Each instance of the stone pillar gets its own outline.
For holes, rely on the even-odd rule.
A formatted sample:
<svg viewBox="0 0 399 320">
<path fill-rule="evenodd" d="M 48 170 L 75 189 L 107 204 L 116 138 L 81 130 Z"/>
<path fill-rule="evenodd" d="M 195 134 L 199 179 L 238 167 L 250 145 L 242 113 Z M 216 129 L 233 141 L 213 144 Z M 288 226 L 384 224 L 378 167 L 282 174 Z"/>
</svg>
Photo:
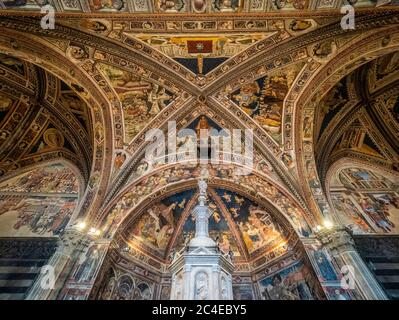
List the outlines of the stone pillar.
<svg viewBox="0 0 399 320">
<path fill-rule="evenodd" d="M 191 289 L 192 284 L 191 273 L 192 268 L 191 265 L 185 265 L 183 268 L 183 282 L 181 283 L 182 287 L 183 297 L 184 300 L 193 300 L 192 287 Z"/>
<path fill-rule="evenodd" d="M 220 300 L 221 298 L 221 281 L 220 277 L 221 269 L 219 265 L 216 265 L 212 267 L 212 277 L 210 285 L 211 292 L 210 293 L 210 299 L 213 300 Z"/>
<path fill-rule="evenodd" d="M 345 267 L 350 271 L 353 267 L 353 282 L 355 286 L 355 289 L 364 300 L 386 300 L 388 299 L 384 291 L 355 248 L 355 244 L 350 230 L 344 227 L 334 227 L 336 228 L 326 229 L 316 235 L 321 244 L 324 249 L 325 247 L 336 260 L 341 268 Z"/>
<path fill-rule="evenodd" d="M 197 210 L 194 214 L 196 218 L 196 231 L 195 236 L 198 237 L 207 237 L 209 236 L 208 225 L 208 214 L 207 210 Z"/>
<path fill-rule="evenodd" d="M 52 300 L 56 299 L 64 284 L 73 266 L 75 261 L 83 250 L 89 245 L 90 239 L 86 234 L 72 228 L 65 230 L 59 241 L 57 250 L 49 260 L 47 264 L 46 272 L 41 273 L 29 291 L 26 297 L 26 300 Z M 48 282 L 52 277 L 54 286 L 50 287 Z"/>
<path fill-rule="evenodd" d="M 180 285 L 178 283 L 177 275 L 175 274 L 173 274 L 171 279 L 172 281 L 171 289 L 170 294 L 170 296 L 174 296 L 174 298 L 177 294 L 176 293 L 176 285 Z"/>
<path fill-rule="evenodd" d="M 228 274 L 227 280 L 227 284 L 228 296 L 232 298 L 230 299 L 233 300 L 233 281 L 231 273 L 229 276 Z"/>
</svg>

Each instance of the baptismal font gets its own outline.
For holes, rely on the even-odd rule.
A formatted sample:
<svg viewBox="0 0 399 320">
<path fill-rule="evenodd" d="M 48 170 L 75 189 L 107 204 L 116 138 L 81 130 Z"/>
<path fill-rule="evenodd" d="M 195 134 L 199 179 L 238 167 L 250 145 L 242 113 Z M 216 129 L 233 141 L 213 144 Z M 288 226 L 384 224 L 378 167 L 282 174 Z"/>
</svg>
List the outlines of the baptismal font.
<svg viewBox="0 0 399 320">
<path fill-rule="evenodd" d="M 206 203 L 206 196 L 207 184 L 203 176 L 198 183 L 199 190 L 198 205 L 193 209 L 192 214 L 195 218 L 195 235 L 181 252 L 175 255 L 171 264 L 170 268 L 172 275 L 172 279 L 171 300 L 233 300 L 232 283 L 232 274 L 234 267 L 230 259 L 221 252 L 213 239 L 209 237 L 209 232 L 208 228 L 211 212 Z"/>
</svg>

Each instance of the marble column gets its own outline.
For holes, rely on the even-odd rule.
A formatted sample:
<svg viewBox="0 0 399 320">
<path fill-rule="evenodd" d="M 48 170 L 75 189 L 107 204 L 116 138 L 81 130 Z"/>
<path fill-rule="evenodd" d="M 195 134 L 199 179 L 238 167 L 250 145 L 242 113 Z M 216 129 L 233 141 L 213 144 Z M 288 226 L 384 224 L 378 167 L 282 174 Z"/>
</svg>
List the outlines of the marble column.
<svg viewBox="0 0 399 320">
<path fill-rule="evenodd" d="M 49 260 L 45 268 L 42 267 L 42 271 L 37 279 L 29 291 L 25 299 L 28 300 L 52 300 L 56 299 L 64 284 L 75 262 L 79 256 L 89 245 L 92 241 L 88 235 L 72 228 L 66 230 L 60 238 L 58 242 L 58 247 L 56 251 Z M 53 280 L 53 286 L 49 285 L 51 280 Z"/>
<path fill-rule="evenodd" d="M 355 288 L 348 288 L 356 291 L 364 300 L 386 300 L 388 299 L 384 291 L 357 251 L 355 245 L 351 232 L 347 227 L 335 227 L 330 229 L 326 229 L 320 232 L 316 235 L 323 248 L 326 248 L 336 260 L 342 271 L 350 272 L 352 269 L 354 274 L 348 274 L 344 276 L 349 281 L 345 282 L 350 286 L 352 282 Z"/>
</svg>

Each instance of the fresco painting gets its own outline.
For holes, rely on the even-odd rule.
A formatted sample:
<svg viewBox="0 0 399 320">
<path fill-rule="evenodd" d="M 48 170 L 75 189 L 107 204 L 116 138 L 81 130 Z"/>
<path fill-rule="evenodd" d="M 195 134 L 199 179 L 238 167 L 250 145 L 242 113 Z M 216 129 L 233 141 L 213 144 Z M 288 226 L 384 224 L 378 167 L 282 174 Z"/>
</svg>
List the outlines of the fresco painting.
<svg viewBox="0 0 399 320">
<path fill-rule="evenodd" d="M 284 246 L 285 241 L 284 230 L 267 211 L 245 198 L 236 193 L 223 190 L 218 190 L 218 194 L 229 212 L 233 220 L 237 225 L 249 253 L 251 254 L 266 246 L 270 249 L 281 246 Z"/>
<path fill-rule="evenodd" d="M 291 87 L 303 64 L 296 64 L 254 81 L 245 84 L 239 89 L 230 94 L 230 98 L 249 116 L 255 121 L 278 142 L 281 143 L 281 134 L 282 114 L 284 101 Z"/>
<path fill-rule="evenodd" d="M 332 193 L 332 200 L 336 211 L 340 219 L 346 224 L 350 225 L 355 232 L 362 233 L 395 233 L 399 232 L 399 196 L 396 192 L 392 192 L 393 186 L 393 182 L 387 178 L 371 170 L 355 168 L 348 168 L 342 170 L 338 175 L 340 183 L 348 190 L 344 192 L 336 192 Z"/>
<path fill-rule="evenodd" d="M 232 254 L 236 258 L 242 257 L 244 249 L 249 255 L 255 255 L 261 252 L 278 252 L 282 254 L 288 249 L 287 236 L 287 230 L 280 225 L 273 216 L 261 207 L 248 199 L 234 192 L 222 189 L 216 189 L 209 197 L 209 207 L 212 212 L 209 221 L 209 234 L 217 243 L 222 253 L 226 255 Z M 191 210 L 196 203 L 195 201 L 191 202 L 191 207 L 186 207 L 194 194 L 193 190 L 177 194 L 153 205 L 145 211 L 125 234 L 128 240 L 151 252 L 166 255 L 166 248 L 178 252 L 185 246 L 194 234 L 195 226 L 195 221 L 190 214 L 184 221 L 180 221 L 184 210 L 188 214 L 187 210 Z M 175 232 L 179 232 L 174 243 L 171 248 L 170 242 Z M 242 243 L 244 247 L 240 247 L 237 243 Z M 220 203 L 224 203 L 221 208 Z"/>
<path fill-rule="evenodd" d="M 188 202 L 194 194 L 193 189 L 185 192 L 177 194 L 161 201 L 161 202 L 154 205 L 145 212 L 127 233 L 127 236 L 130 240 L 137 241 L 161 253 L 164 253 L 172 234 L 176 232 L 177 224 Z"/>
<path fill-rule="evenodd" d="M 63 165 L 57 164 L 51 164 L 53 165 L 40 167 L 34 170 L 32 170 L 22 175 L 12 179 L 0 185 L 0 190 L 3 192 L 34 193 L 57 193 L 78 194 L 78 181 L 76 176 L 73 171 Z"/>
<path fill-rule="evenodd" d="M 247 284 L 243 285 L 233 285 L 233 295 L 235 300 L 253 300 L 254 298 L 252 286 L 251 284 Z"/>
<path fill-rule="evenodd" d="M 268 38 L 272 33 L 267 33 L 264 32 L 255 34 L 238 34 L 224 35 L 210 34 L 206 36 L 193 36 L 189 35 L 185 36 L 177 35 L 159 35 L 147 34 L 125 33 L 129 36 L 142 41 L 178 62 L 195 74 L 205 75 L 218 67 L 231 57 L 243 51 L 262 40 Z"/>
<path fill-rule="evenodd" d="M 98 66 L 112 84 L 122 103 L 124 122 L 126 143 L 129 143 L 146 125 L 172 102 L 175 98 L 174 94 L 158 84 L 151 83 L 144 80 L 139 76 L 107 64 L 102 63 Z"/>
<path fill-rule="evenodd" d="M 264 279 L 259 282 L 261 292 L 264 300 L 313 300 L 314 297 L 310 288 L 313 287 L 309 283 L 309 278 L 308 271 L 304 265 L 300 263 L 297 263 L 290 267 L 271 276 Z"/>
<path fill-rule="evenodd" d="M 25 69 L 25 65 L 21 60 L 14 58 L 2 53 L 0 53 L 0 66 L 18 74 L 21 76 L 25 76 L 26 71 Z"/>
<path fill-rule="evenodd" d="M 49 166 L 40 167 L 7 181 L 0 185 L 0 236 L 46 236 L 61 235 L 67 226 L 69 221 L 73 214 L 78 202 L 79 183 L 77 178 L 71 169 L 60 164 L 54 164 Z"/>
<path fill-rule="evenodd" d="M 114 204 L 110 210 L 110 214 L 103 226 L 105 237 L 109 237 L 115 230 L 130 208 L 139 203 L 140 199 L 157 189 L 169 183 L 179 181 L 184 181 L 193 178 L 198 178 L 200 175 L 200 168 L 196 165 L 184 165 L 178 164 L 172 168 L 169 168 L 162 172 L 150 175 L 136 185 L 119 200 L 118 203 Z M 279 209 L 286 213 L 288 218 L 301 236 L 307 237 L 311 231 L 309 225 L 300 208 L 289 198 L 276 188 L 273 184 L 269 183 L 264 184 L 258 176 L 253 175 L 243 176 L 234 174 L 234 165 L 221 165 L 219 166 L 208 166 L 210 175 L 222 179 L 228 179 L 247 187 L 270 199 Z"/>
<path fill-rule="evenodd" d="M 194 299 L 208 299 L 214 292 L 234 300 L 372 300 L 398 299 L 399 169 L 399 69 L 397 1 L 348 0 L 91 0 L 0 0 L 0 299 L 146 300 L 182 298 L 189 286 Z M 200 129 L 254 130 L 253 166 L 249 174 L 240 174 L 241 164 L 228 162 L 192 164 L 184 161 L 157 163 L 148 156 L 148 130 L 158 128 L 167 133 L 169 121 L 176 121 L 176 127 L 190 129 L 199 134 Z M 206 220 L 192 214 L 200 190 L 207 197 L 209 233 L 216 246 L 188 247 L 197 226 Z M 196 270 L 192 261 L 188 268 L 181 268 L 181 254 L 200 253 L 216 255 L 223 268 L 216 262 Z M 41 267 L 51 263 L 61 272 L 53 293 L 47 294 L 39 282 Z M 342 31 L 340 7 L 348 2 L 356 11 L 356 33 Z M 361 279 L 348 291 L 341 285 L 349 259 Z M 52 6 L 56 13 L 56 27 L 45 29 L 39 16 Z M 182 135 L 175 140 L 179 151 L 199 141 Z M 210 287 L 216 273 L 219 278 L 217 291 Z M 207 189 L 200 181 L 206 171 Z M 182 273 L 193 275 L 190 285 Z"/>
</svg>

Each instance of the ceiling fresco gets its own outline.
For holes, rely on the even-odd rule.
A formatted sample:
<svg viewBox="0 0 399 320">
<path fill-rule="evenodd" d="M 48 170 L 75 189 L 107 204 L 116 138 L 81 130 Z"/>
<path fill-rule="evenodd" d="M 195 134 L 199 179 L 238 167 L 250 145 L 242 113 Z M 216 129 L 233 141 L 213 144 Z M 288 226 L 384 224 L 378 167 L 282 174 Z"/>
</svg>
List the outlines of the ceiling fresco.
<svg viewBox="0 0 399 320">
<path fill-rule="evenodd" d="M 351 104 L 353 104 L 356 99 L 355 95 L 360 95 L 360 89 L 355 87 L 355 76 L 361 72 L 360 71 L 364 72 L 360 76 L 367 83 L 363 87 L 367 89 L 370 94 L 378 92 L 378 95 L 382 95 L 384 90 L 388 91 L 397 79 L 397 71 L 399 67 L 399 55 L 395 52 L 369 62 L 360 69 L 354 71 L 339 82 L 325 95 L 320 103 L 319 110 L 319 119 L 317 119 L 316 123 L 320 123 L 319 134 L 323 133 L 327 126 L 333 119 L 349 101 L 349 99 L 352 99 Z M 393 111 L 396 101 L 396 94 L 390 97 L 390 111 L 393 116 L 397 117 Z"/>
<path fill-rule="evenodd" d="M 92 124 L 91 113 L 86 103 L 77 95 L 73 89 L 69 87 L 66 83 L 61 80 L 60 83 L 60 94 L 58 100 L 60 104 L 68 108 L 85 130 L 88 135 L 92 137 L 93 134 L 91 124 Z"/>
<path fill-rule="evenodd" d="M 344 152 L 351 153 L 356 157 L 367 155 L 385 161 L 387 165 L 396 163 L 398 149 L 398 145 L 392 137 L 397 136 L 398 123 L 395 108 L 398 95 L 397 72 L 398 62 L 396 53 L 392 53 L 369 62 L 352 72 L 340 81 L 325 95 L 319 104 L 315 123 L 318 137 L 318 151 L 316 155 L 321 163 L 329 155 L 339 154 Z M 319 170 L 326 172 L 325 166 L 320 166 Z M 358 78 L 362 79 L 362 86 L 357 82 Z"/>
<path fill-rule="evenodd" d="M 283 104 L 286 97 L 299 72 L 303 66 L 303 62 L 271 73 L 264 77 L 244 85 L 239 89 L 230 94 L 230 98 L 249 116 L 253 119 L 279 143 L 281 143 L 281 130 L 283 110 Z"/>
<path fill-rule="evenodd" d="M 242 34 L 214 35 L 210 34 L 205 36 L 201 34 L 186 36 L 182 36 L 178 34 L 164 35 L 143 34 L 141 35 L 132 34 L 131 36 L 142 41 L 178 62 L 197 75 L 204 75 L 211 71 L 234 55 L 238 54 L 257 42 L 266 38 L 273 33 L 259 33 L 257 34 Z"/>
<path fill-rule="evenodd" d="M 0 65 L 14 72 L 23 77 L 25 77 L 26 73 L 26 68 L 25 63 L 20 60 L 13 57 L 8 56 L 2 53 L 0 55 Z"/>
<path fill-rule="evenodd" d="M 362 297 L 363 291 L 357 288 L 349 293 L 339 288 L 344 253 L 337 249 L 352 245 L 354 236 L 396 235 L 399 231 L 399 56 L 398 9 L 393 0 L 381 6 L 378 1 L 356 0 L 356 30 L 342 30 L 339 9 L 347 1 L 335 0 L 237 0 L 229 1 L 207 0 L 111 0 L 74 0 L 12 1 L 2 0 L 0 13 L 0 237 L 55 237 L 71 250 L 71 265 L 56 298 L 69 299 L 110 298 L 133 299 L 169 299 L 171 292 L 170 262 L 176 252 L 182 252 L 193 235 L 195 224 L 191 213 L 198 200 L 197 184 L 205 168 L 208 173 L 209 232 L 222 253 L 233 262 L 235 268 L 232 279 L 235 298 L 275 300 L 354 299 Z M 242 174 L 249 163 L 227 162 L 201 164 L 185 161 L 157 162 L 146 153 L 149 144 L 144 133 L 157 128 L 169 139 L 170 121 L 175 121 L 177 129 L 190 129 L 198 135 L 201 129 L 252 130 L 254 150 L 250 174 Z M 40 29 L 41 6 L 53 5 L 57 13 L 55 29 Z M 199 141 L 184 134 L 176 138 L 176 153 L 182 153 Z"/>
<path fill-rule="evenodd" d="M 370 63 L 369 78 L 369 89 L 372 93 L 376 89 L 382 85 L 393 81 L 396 77 L 399 70 L 399 56 L 398 52 L 395 52 L 382 57 L 381 57 Z"/>
<path fill-rule="evenodd" d="M 161 86 L 145 81 L 140 77 L 133 74 L 109 65 L 104 64 L 100 64 L 99 68 L 109 80 L 112 86 L 118 95 L 122 104 L 125 136 L 125 142 L 129 143 L 145 126 L 174 100 L 175 95 Z"/>
<path fill-rule="evenodd" d="M 266 210 L 252 201 L 236 193 L 222 189 L 211 189 L 208 196 L 209 206 L 211 213 L 209 228 L 210 236 L 219 243 L 220 250 L 226 255 L 230 253 L 239 261 L 248 261 L 255 257 L 267 254 L 276 257 L 286 253 L 290 248 L 288 244 L 289 232 Z M 178 252 L 184 249 L 186 243 L 193 237 L 195 229 L 195 221 L 191 213 L 197 202 L 198 195 L 195 190 L 188 190 L 169 197 L 153 205 L 130 225 L 126 227 L 123 236 L 130 245 L 146 251 L 162 260 L 168 257 L 171 250 Z"/>
<path fill-rule="evenodd" d="M 0 59 L 0 78 L 11 80 L 8 85 L 2 87 L 0 98 L 2 105 L 0 127 L 1 136 L 0 141 L 3 150 L 0 157 L 0 172 L 3 176 L 8 172 L 43 161 L 59 158 L 61 153 L 69 160 L 73 162 L 87 172 L 87 167 L 91 160 L 89 154 L 93 142 L 90 111 L 85 102 L 66 84 L 41 69 L 20 60 L 1 54 Z M 37 96 L 39 92 L 43 92 L 42 96 Z M 85 147 L 78 145 L 84 143 Z M 61 118 L 60 112 L 64 112 Z M 65 124 L 70 121 L 70 125 Z M 30 124 L 30 130 L 27 129 Z"/>
<path fill-rule="evenodd" d="M 324 1 L 300 0 L 291 0 L 287 1 L 277 0 L 272 1 L 260 0 L 252 0 L 248 1 L 240 0 L 225 1 L 221 0 L 190 0 L 186 1 L 180 0 L 172 0 L 170 1 L 162 0 L 90 0 L 86 1 L 74 0 L 3 0 L 3 4 L 5 8 L 14 8 L 30 10 L 38 10 L 42 6 L 49 4 L 53 5 L 58 11 L 67 12 L 84 12 L 107 13 L 117 12 L 154 13 L 208 13 L 212 12 L 217 13 L 267 12 L 284 11 L 289 12 L 299 10 L 337 8 L 341 1 L 322 0 Z M 369 0 L 360 0 L 356 2 L 356 6 L 361 7 L 374 7 L 377 2 Z"/>
</svg>

